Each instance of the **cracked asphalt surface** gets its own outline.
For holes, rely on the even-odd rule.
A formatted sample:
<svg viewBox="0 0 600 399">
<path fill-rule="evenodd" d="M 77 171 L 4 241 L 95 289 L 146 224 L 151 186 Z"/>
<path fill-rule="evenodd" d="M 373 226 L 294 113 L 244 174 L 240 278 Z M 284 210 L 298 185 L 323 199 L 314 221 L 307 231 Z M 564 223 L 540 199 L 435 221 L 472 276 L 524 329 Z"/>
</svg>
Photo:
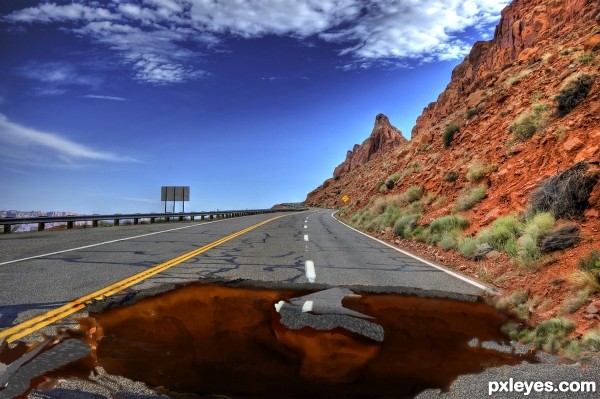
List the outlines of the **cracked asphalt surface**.
<svg viewBox="0 0 600 399">
<path fill-rule="evenodd" d="M 369 290 L 381 290 L 434 296 L 471 297 L 484 293 L 481 287 L 455 277 L 367 237 L 343 225 L 332 217 L 333 210 L 313 209 L 296 213 L 290 213 L 222 244 L 146 280 L 116 295 L 114 301 L 140 291 L 158 289 L 175 284 L 206 279 L 251 280 L 268 285 L 314 287 L 359 286 Z M 0 331 L 149 268 L 277 215 L 267 214 L 213 221 L 201 221 L 0 235 Z M 429 391 L 421 393 L 420 398 L 446 397 L 450 398 L 473 397 L 473 392 L 487 394 L 487 381 L 513 378 L 545 380 L 593 380 L 597 377 L 598 361 L 594 358 L 585 369 L 571 365 L 561 365 L 555 357 L 548 357 L 539 365 L 525 364 L 515 367 L 490 368 L 480 375 L 459 377 L 449 392 Z M 66 380 L 50 391 L 33 391 L 28 397 L 43 398 L 167 397 L 155 394 L 143 384 L 104 374 L 100 374 L 90 381 Z M 27 338 L 38 340 L 42 331 L 51 334 L 56 326 L 73 326 L 74 317 L 87 315 L 82 311 Z M 6 262 L 120 239 L 124 240 L 12 263 Z M 316 277 L 314 286 L 309 284 L 306 273 L 306 260 L 314 263 Z M 522 397 L 523 393 L 499 395 L 495 397 Z M 564 397 L 560 395 L 532 395 L 528 397 Z M 594 397 L 590 395 L 577 396 L 569 397 Z"/>
<path fill-rule="evenodd" d="M 24 233 L 0 236 L 0 322 L 0 329 L 6 328 L 173 258 L 272 217 L 273 213 L 207 222 L 191 222 Z M 333 218 L 331 210 L 309 210 L 284 216 L 218 246 L 147 280 L 132 289 L 139 289 L 170 283 L 177 283 L 215 277 L 229 280 L 244 279 L 269 282 L 306 283 L 305 262 L 312 259 L 316 270 L 316 283 L 332 286 L 393 286 L 471 295 L 480 295 L 481 289 L 444 273 L 351 230 Z M 144 236 L 7 264 L 1 263 L 140 235 Z"/>
</svg>

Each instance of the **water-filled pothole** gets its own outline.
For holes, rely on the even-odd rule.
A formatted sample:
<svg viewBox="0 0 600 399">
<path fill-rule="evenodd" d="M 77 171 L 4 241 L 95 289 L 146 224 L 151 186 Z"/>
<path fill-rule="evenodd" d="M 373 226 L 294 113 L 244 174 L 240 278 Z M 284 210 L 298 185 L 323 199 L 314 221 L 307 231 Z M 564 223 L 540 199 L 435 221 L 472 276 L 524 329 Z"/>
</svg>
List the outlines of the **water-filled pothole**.
<svg viewBox="0 0 600 399">
<path fill-rule="evenodd" d="M 88 374 L 94 365 L 102 366 L 108 373 L 144 382 L 162 392 L 169 392 L 224 395 L 234 398 L 259 398 L 274 397 L 305 398 L 412 397 L 427 388 L 446 388 L 458 375 L 481 372 L 485 367 L 520 363 L 524 358 L 506 351 L 490 349 L 484 342 L 506 343 L 499 329 L 509 318 L 484 303 L 388 294 L 365 293 L 344 296 L 350 292 L 328 291 L 332 306 L 319 302 L 323 295 L 299 291 L 192 284 L 155 296 L 142 299 L 130 306 L 114 308 L 82 320 L 80 332 L 73 334 L 93 348 L 91 356 L 45 375 L 45 379 Z M 335 295 L 342 299 L 345 310 L 335 304 Z"/>
</svg>

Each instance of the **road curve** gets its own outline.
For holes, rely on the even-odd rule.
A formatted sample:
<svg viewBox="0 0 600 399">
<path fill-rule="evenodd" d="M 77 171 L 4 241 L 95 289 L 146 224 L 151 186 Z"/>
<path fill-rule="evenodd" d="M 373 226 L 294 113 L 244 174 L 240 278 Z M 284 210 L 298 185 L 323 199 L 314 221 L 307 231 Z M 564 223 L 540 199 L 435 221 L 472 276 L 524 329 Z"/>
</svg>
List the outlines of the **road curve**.
<svg viewBox="0 0 600 399">
<path fill-rule="evenodd" d="M 0 329 L 5 329 L 135 275 L 172 261 L 184 254 L 190 254 L 185 259 L 126 290 L 137 290 L 172 283 L 187 282 L 212 277 L 284 283 L 290 285 L 313 282 L 321 286 L 358 286 L 397 287 L 412 290 L 479 295 L 484 287 L 470 280 L 458 277 L 351 229 L 334 218 L 332 210 L 312 209 L 296 213 L 257 215 L 214 221 L 175 223 L 58 231 L 35 232 L 0 236 Z M 241 231 L 253 226 L 253 230 Z M 208 249 L 197 251 L 208 245 Z"/>
</svg>

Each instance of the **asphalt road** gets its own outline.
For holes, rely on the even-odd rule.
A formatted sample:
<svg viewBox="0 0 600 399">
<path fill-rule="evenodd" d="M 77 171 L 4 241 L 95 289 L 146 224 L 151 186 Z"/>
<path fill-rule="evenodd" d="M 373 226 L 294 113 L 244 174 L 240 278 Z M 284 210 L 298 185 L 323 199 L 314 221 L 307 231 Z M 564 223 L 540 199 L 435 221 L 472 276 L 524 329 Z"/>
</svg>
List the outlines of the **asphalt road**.
<svg viewBox="0 0 600 399">
<path fill-rule="evenodd" d="M 0 328 L 5 328 L 68 302 L 260 222 L 272 218 L 273 213 L 207 222 L 190 222 L 13 234 L 0 236 Z M 330 286 L 391 286 L 474 295 L 481 294 L 481 288 L 395 250 L 349 228 L 333 218 L 331 210 L 311 210 L 292 214 L 286 213 L 281 217 L 222 244 L 153 277 L 138 286 L 146 288 L 150 285 L 196 280 L 209 277 L 285 282 L 290 284 L 307 283 L 307 260 L 314 264 L 315 283 Z"/>
<path fill-rule="evenodd" d="M 439 296 L 480 295 L 484 286 L 451 272 L 415 258 L 353 230 L 335 219 L 332 210 L 312 209 L 296 213 L 257 215 L 215 221 L 189 222 L 0 235 L 0 331 L 138 273 L 152 268 L 229 236 L 227 240 L 135 285 L 116 295 L 124 295 L 177 283 L 213 278 L 251 280 L 258 283 L 320 288 L 347 286 Z M 448 392 L 429 390 L 421 393 L 418 398 L 454 398 L 487 396 L 488 381 L 504 381 L 511 377 L 522 380 L 554 380 L 559 381 L 596 380 L 598 363 L 596 358 L 586 367 L 558 364 L 558 359 L 552 357 L 539 364 L 526 363 L 513 367 L 490 368 L 480 375 L 459 377 Z M 124 397 L 167 397 L 155 393 L 142 384 L 118 377 L 104 375 L 101 370 L 92 382 L 68 378 L 52 391 L 33 391 L 29 397 L 57 398 L 66 397 L 89 398 L 112 397 L 115 392 Z M 275 217 L 281 217 L 239 235 L 235 233 Z M 498 395 L 500 397 L 523 397 L 522 393 Z M 27 338 L 40 338 L 36 332 Z M 553 394 L 552 398 L 569 396 Z M 528 397 L 549 397 L 533 394 Z"/>
</svg>

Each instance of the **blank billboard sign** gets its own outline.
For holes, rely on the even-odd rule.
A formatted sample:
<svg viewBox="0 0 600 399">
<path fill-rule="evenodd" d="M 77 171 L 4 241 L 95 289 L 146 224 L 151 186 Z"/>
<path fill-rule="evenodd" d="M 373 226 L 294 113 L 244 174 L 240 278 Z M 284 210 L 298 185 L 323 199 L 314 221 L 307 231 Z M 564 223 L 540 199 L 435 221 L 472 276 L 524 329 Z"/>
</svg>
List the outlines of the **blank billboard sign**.
<svg viewBox="0 0 600 399">
<path fill-rule="evenodd" d="M 190 191 L 190 186 L 161 186 L 161 201 L 189 201 Z"/>
</svg>

